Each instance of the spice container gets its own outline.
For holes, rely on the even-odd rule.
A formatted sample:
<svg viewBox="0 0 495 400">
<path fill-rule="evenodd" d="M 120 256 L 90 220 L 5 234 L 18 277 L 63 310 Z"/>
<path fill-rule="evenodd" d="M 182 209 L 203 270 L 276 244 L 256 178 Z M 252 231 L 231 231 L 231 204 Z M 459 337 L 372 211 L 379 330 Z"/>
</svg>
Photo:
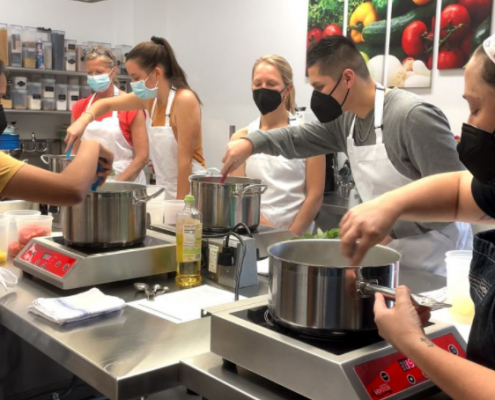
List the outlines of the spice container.
<svg viewBox="0 0 495 400">
<path fill-rule="evenodd" d="M 52 65 L 54 70 L 64 70 L 65 54 L 65 31 L 52 31 L 51 39 L 52 43 Z"/>
<path fill-rule="evenodd" d="M 76 63 L 76 67 L 77 71 L 82 72 L 86 72 L 84 60 L 85 53 L 89 47 L 90 46 L 84 45 L 77 45 L 76 50 L 76 58 L 77 62 Z"/>
<path fill-rule="evenodd" d="M 43 98 L 42 101 L 42 109 L 48 111 L 54 111 L 55 109 L 55 99 L 53 98 Z"/>
<path fill-rule="evenodd" d="M 45 98 L 49 98 L 54 99 L 55 97 L 55 79 L 43 79 L 41 83 L 42 83 L 42 97 Z"/>
<path fill-rule="evenodd" d="M 65 52 L 75 52 L 77 47 L 77 45 L 76 47 L 77 41 L 76 40 L 66 39 L 65 38 L 64 44 L 64 48 Z"/>
<path fill-rule="evenodd" d="M 8 81 L 6 87 L 6 92 L 2 99 L 0 99 L 0 102 L 4 108 L 5 109 L 12 109 L 13 106 L 12 101 L 12 82 L 10 81 Z"/>
<path fill-rule="evenodd" d="M 42 85 L 41 83 L 33 82 L 29 82 L 27 88 L 28 92 L 27 99 L 27 108 L 31 110 L 41 110 L 42 89 Z"/>
<path fill-rule="evenodd" d="M 121 74 L 127 74 L 127 70 L 125 69 L 125 65 L 127 54 L 132 50 L 132 46 L 124 45 L 115 46 L 120 49 L 121 49 L 121 66 L 120 71 L 121 69 Z"/>
<path fill-rule="evenodd" d="M 0 59 L 4 64 L 5 65 L 9 65 L 8 48 L 8 25 L 6 24 L 0 23 Z"/>
<path fill-rule="evenodd" d="M 72 106 L 79 100 L 80 96 L 80 86 L 78 85 L 69 85 L 68 88 L 68 110 L 72 110 Z"/>
<path fill-rule="evenodd" d="M 46 41 L 44 42 L 43 43 L 43 53 L 44 63 L 45 69 L 50 70 L 52 70 L 53 66 L 52 59 L 52 42 L 48 42 Z"/>
<path fill-rule="evenodd" d="M 10 35 L 10 52 L 11 66 L 16 68 L 22 67 L 22 35 L 23 27 L 18 25 L 10 25 L 9 29 Z"/>
<path fill-rule="evenodd" d="M 68 71 L 76 71 L 76 52 L 74 51 L 66 51 L 65 54 L 65 70 Z"/>
<path fill-rule="evenodd" d="M 13 108 L 19 110 L 25 110 L 27 107 L 27 90 L 25 89 L 14 89 L 13 92 Z"/>
<path fill-rule="evenodd" d="M 19 76 L 14 78 L 14 89 L 27 89 L 27 84 L 28 80 L 27 77 L 21 76 Z"/>
<path fill-rule="evenodd" d="M 80 86 L 80 97 L 81 99 L 86 98 L 92 95 L 93 92 L 92 91 L 91 87 L 87 86 Z"/>
<path fill-rule="evenodd" d="M 26 27 L 26 25 L 23 29 L 22 34 L 22 47 L 25 48 L 31 48 L 35 49 L 36 47 L 37 35 L 37 29 L 32 27 Z"/>
<path fill-rule="evenodd" d="M 66 84 L 56 84 L 55 87 L 56 111 L 67 111 L 68 104 L 67 99 L 67 90 L 68 88 Z"/>
<path fill-rule="evenodd" d="M 23 62 L 23 67 L 26 68 L 32 68 L 32 69 L 36 68 L 36 48 L 28 47 L 23 47 L 23 56 L 22 54 Z"/>
</svg>

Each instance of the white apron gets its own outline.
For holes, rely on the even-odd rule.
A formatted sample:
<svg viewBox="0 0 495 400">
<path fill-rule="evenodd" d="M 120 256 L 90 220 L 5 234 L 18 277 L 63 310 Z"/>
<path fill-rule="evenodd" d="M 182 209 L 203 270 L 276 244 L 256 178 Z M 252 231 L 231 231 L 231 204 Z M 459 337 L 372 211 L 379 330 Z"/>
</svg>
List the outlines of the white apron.
<svg viewBox="0 0 495 400">
<path fill-rule="evenodd" d="M 92 139 L 96 140 L 109 150 L 113 152 L 114 158 L 113 168 L 116 176 L 109 177 L 108 181 L 116 180 L 128 167 L 132 162 L 134 158 L 134 149 L 127 141 L 123 134 L 121 129 L 117 111 L 113 111 L 112 116 L 101 121 L 92 121 L 87 127 L 81 139 L 81 140 Z M 134 181 L 137 183 L 146 184 L 145 174 L 142 170 Z M 86 110 L 88 110 L 94 101 L 96 93 L 89 102 Z M 119 96 L 119 91 L 115 86 L 114 91 L 114 96 Z"/>
<path fill-rule="evenodd" d="M 165 200 L 175 200 L 177 195 L 178 161 L 178 144 L 170 124 L 170 113 L 177 89 L 173 88 L 170 91 L 167 103 L 165 126 L 152 126 L 157 100 L 156 98 L 154 102 L 151 113 L 147 119 L 147 130 L 149 138 L 150 150 L 150 156 L 156 175 L 156 184 L 165 187 Z M 192 175 L 205 173 L 205 168 L 194 159 L 192 161 Z"/>
<path fill-rule="evenodd" d="M 353 139 L 356 116 L 353 120 L 347 141 L 347 151 L 353 176 L 360 196 L 364 202 L 371 200 L 387 192 L 399 188 L 413 181 L 404 176 L 396 170 L 388 157 L 382 136 L 385 89 L 377 84 L 375 100 L 374 121 L 376 137 L 376 144 L 367 146 L 356 146 Z M 403 254 L 402 266 L 419 269 L 441 275 L 446 275 L 445 252 L 453 250 L 472 249 L 472 237 L 471 225 L 464 223 L 453 223 L 440 231 L 431 231 L 425 234 L 392 241 L 389 246 Z"/>
<path fill-rule="evenodd" d="M 261 213 L 273 226 L 286 229 L 290 228 L 306 198 L 306 159 L 300 159 L 289 160 L 282 156 L 274 156 L 263 154 L 254 154 L 247 159 L 246 164 L 246 176 L 252 178 L 259 179 L 269 187 L 261 198 Z M 248 126 L 248 134 L 260 129 L 260 119 L 259 117 Z M 296 126 L 300 125 L 301 119 L 290 114 L 289 121 L 289 126 Z M 314 229 L 314 221 L 306 231 L 312 233 Z"/>
</svg>

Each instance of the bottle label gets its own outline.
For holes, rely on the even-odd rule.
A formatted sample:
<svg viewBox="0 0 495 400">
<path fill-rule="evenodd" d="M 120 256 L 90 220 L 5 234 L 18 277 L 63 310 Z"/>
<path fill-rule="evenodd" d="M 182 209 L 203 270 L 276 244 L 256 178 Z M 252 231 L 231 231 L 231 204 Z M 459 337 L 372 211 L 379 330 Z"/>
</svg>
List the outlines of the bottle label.
<svg viewBox="0 0 495 400">
<path fill-rule="evenodd" d="M 183 230 L 183 235 L 184 239 L 183 246 L 183 262 L 195 262 L 201 260 L 202 230 L 202 224 L 196 224 L 194 225 L 184 225 Z"/>
</svg>

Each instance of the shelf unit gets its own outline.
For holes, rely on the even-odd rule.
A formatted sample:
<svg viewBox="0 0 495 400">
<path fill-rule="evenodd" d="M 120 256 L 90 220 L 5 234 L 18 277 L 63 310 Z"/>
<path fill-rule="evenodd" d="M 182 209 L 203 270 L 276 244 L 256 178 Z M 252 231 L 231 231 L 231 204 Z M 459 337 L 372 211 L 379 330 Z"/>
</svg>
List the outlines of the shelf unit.
<svg viewBox="0 0 495 400">
<path fill-rule="evenodd" d="M 57 70 L 49 70 L 26 68 L 6 67 L 4 69 L 10 73 L 21 74 L 33 74 L 50 75 L 73 76 L 81 77 L 85 77 L 88 75 L 84 72 L 61 71 Z M 117 75 L 116 78 L 120 80 L 131 80 L 130 75 Z"/>
<path fill-rule="evenodd" d="M 71 111 L 60 111 L 38 110 L 25 110 L 7 109 L 3 109 L 6 114 L 31 114 L 40 115 L 38 114 L 46 115 L 65 116 L 69 116 L 71 115 Z"/>
</svg>

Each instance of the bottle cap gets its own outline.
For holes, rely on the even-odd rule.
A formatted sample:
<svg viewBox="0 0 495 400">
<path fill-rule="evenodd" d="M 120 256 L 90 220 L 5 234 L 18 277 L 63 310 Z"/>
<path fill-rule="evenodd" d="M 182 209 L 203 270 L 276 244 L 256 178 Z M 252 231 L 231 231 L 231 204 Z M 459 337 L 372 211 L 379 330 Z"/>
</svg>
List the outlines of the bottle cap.
<svg viewBox="0 0 495 400">
<path fill-rule="evenodd" d="M 186 195 L 185 199 L 184 200 L 186 204 L 193 204 L 195 203 L 195 199 L 194 196 L 190 195 Z"/>
</svg>

